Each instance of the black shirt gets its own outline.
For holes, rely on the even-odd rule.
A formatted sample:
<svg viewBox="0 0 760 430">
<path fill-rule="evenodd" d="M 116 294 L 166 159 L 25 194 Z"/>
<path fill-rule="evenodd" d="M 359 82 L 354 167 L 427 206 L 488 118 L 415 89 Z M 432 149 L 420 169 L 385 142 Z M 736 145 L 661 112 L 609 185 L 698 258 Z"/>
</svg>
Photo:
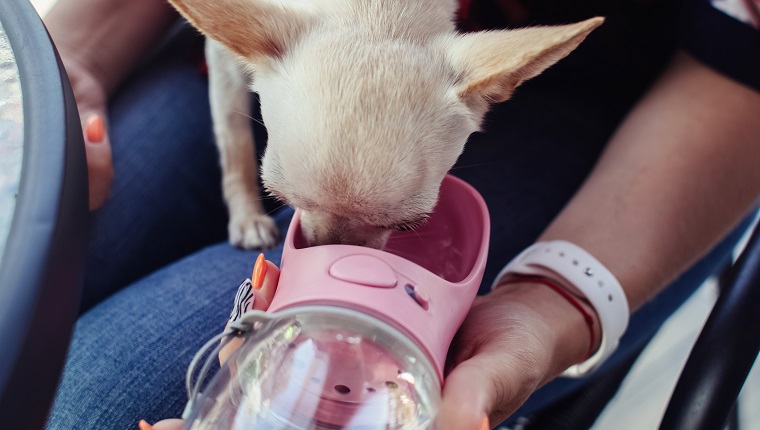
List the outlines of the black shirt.
<svg viewBox="0 0 760 430">
<path fill-rule="evenodd" d="M 572 23 L 596 16 L 605 16 L 608 20 L 588 38 L 601 64 L 608 64 L 613 68 L 628 68 L 632 74 L 655 76 L 677 49 L 682 49 L 712 68 L 734 79 L 760 91 L 760 0 L 510 0 L 459 0 L 463 9 L 460 13 L 461 29 L 470 30 L 522 27 L 532 25 L 551 25 Z"/>
</svg>

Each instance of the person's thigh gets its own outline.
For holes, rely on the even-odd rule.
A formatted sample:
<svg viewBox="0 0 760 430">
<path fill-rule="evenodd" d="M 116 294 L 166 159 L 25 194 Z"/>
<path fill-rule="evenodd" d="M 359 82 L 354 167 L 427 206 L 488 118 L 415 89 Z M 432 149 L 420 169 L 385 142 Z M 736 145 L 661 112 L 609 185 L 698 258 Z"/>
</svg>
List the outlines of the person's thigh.
<svg viewBox="0 0 760 430">
<path fill-rule="evenodd" d="M 241 281 L 250 276 L 257 253 L 241 251 L 224 242 L 203 249 L 162 269 L 119 291 L 81 316 L 76 325 L 67 361 L 47 426 L 49 430 L 90 429 L 136 429 L 140 418 L 153 422 L 162 418 L 180 417 L 187 399 L 184 389 L 185 372 L 195 352 L 210 338 L 222 331 L 232 308 L 235 295 Z M 277 222 L 283 236 L 293 211 L 287 208 L 277 214 Z M 279 264 L 281 248 L 265 252 L 267 259 Z"/>
</svg>

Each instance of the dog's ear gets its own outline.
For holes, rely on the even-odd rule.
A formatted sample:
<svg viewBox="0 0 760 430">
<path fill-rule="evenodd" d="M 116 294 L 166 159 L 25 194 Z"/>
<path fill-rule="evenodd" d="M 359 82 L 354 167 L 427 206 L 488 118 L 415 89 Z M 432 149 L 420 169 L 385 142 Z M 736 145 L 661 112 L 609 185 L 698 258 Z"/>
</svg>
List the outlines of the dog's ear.
<svg viewBox="0 0 760 430">
<path fill-rule="evenodd" d="M 599 26 L 605 20 L 599 16 L 576 24 L 546 27 L 535 27 L 513 30 L 491 31 L 471 33 L 458 36 L 447 43 L 446 49 L 449 60 L 460 77 L 456 88 L 460 99 L 473 109 L 484 113 L 489 104 L 507 100 L 521 83 L 538 75 L 574 50 L 592 30 Z"/>
<path fill-rule="evenodd" d="M 315 22 L 315 14 L 306 8 L 299 2 L 277 2 L 269 0 L 168 0 L 188 21 L 205 35 L 225 45 L 228 49 L 244 58 L 254 61 L 261 61 L 279 57 Z"/>
</svg>

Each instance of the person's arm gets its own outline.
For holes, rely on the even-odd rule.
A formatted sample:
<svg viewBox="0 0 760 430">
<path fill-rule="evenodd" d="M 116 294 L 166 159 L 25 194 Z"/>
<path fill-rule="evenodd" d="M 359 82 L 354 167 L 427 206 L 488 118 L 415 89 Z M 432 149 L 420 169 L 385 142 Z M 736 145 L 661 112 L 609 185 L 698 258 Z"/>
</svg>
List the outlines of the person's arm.
<svg viewBox="0 0 760 430">
<path fill-rule="evenodd" d="M 612 139 L 590 177 L 539 240 L 566 240 L 581 246 L 607 266 L 623 285 L 633 312 L 706 253 L 758 203 L 760 192 L 760 94 L 715 72 L 685 54 L 680 54 L 657 83 L 632 111 Z M 589 334 L 579 311 L 543 284 L 509 284 L 476 301 L 459 334 L 453 352 L 456 366 L 447 378 L 440 421 L 441 429 L 477 429 L 484 415 L 489 415 L 494 426 L 515 411 L 535 389 L 549 381 L 570 365 L 580 362 L 589 346 Z"/>
<path fill-rule="evenodd" d="M 140 59 L 158 39 L 175 17 L 171 7 L 164 0 L 59 0 L 47 15 L 44 20 L 64 64 L 77 102 L 84 132 L 89 178 L 89 206 L 92 211 L 103 205 L 108 196 L 114 174 L 112 161 L 110 140 L 107 130 L 107 99 Z"/>
<path fill-rule="evenodd" d="M 757 205 L 760 192 L 760 94 L 718 74 L 683 53 L 677 57 L 668 71 L 635 109 L 616 133 L 589 179 L 569 204 L 543 234 L 541 240 L 564 239 L 577 244 L 595 256 L 612 271 L 624 287 L 632 312 L 703 256 Z"/>
</svg>

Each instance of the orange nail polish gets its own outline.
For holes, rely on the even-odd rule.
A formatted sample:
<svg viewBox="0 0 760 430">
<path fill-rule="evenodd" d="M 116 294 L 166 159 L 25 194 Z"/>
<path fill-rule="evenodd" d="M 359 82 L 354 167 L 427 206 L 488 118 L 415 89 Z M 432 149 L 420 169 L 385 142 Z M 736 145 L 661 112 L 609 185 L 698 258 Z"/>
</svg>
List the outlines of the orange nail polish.
<svg viewBox="0 0 760 430">
<path fill-rule="evenodd" d="M 481 422 L 481 424 L 479 430 L 490 430 L 490 425 L 489 420 L 487 416 L 485 416 Z"/>
<path fill-rule="evenodd" d="M 148 423 L 144 420 L 140 420 L 139 424 L 139 429 L 142 430 L 154 430 L 154 428 Z"/>
<path fill-rule="evenodd" d="M 86 128 L 85 126 L 86 137 L 89 142 L 99 143 L 103 141 L 104 135 L 104 125 L 103 120 L 100 115 L 94 114 L 88 117 L 86 121 Z"/>
<path fill-rule="evenodd" d="M 258 290 L 262 288 L 267 269 L 266 261 L 263 253 L 260 253 L 256 260 L 252 276 L 252 286 L 254 290 Z"/>
</svg>

